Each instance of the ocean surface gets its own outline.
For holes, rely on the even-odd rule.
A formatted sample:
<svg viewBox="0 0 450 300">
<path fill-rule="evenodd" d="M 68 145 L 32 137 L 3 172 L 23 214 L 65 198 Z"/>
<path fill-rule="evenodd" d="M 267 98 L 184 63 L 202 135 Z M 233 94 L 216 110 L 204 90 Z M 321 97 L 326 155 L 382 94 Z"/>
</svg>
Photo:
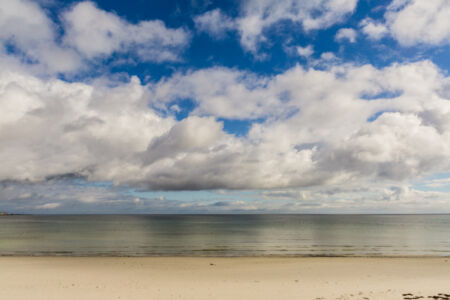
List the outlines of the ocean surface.
<svg viewBox="0 0 450 300">
<path fill-rule="evenodd" d="M 50 255 L 73 256 L 450 256 L 450 215 L 16 215 L 0 217 L 0 255 Z"/>
</svg>

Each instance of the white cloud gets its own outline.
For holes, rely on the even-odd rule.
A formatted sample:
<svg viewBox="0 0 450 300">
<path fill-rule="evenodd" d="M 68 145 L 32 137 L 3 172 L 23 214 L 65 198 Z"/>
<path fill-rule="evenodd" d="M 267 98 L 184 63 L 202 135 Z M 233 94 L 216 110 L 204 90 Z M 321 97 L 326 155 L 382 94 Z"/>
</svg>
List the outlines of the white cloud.
<svg viewBox="0 0 450 300">
<path fill-rule="evenodd" d="M 357 4 L 357 0 L 332 0 L 310 1 L 274 1 L 270 0 L 266 1 L 261 1 L 256 0 L 245 2 L 242 7 L 241 17 L 237 21 L 239 25 L 239 30 L 241 34 L 241 43 L 245 49 L 252 51 L 256 51 L 258 42 L 264 41 L 263 30 L 281 21 L 290 21 L 301 24 L 305 31 L 326 28 L 343 20 L 344 17 L 353 12 Z"/>
<path fill-rule="evenodd" d="M 364 19 L 360 24 L 363 33 L 367 35 L 370 39 L 377 40 L 378 40 L 386 36 L 389 32 L 387 27 L 383 24 L 373 21 L 375 20 L 368 19 Z"/>
<path fill-rule="evenodd" d="M 144 155 L 144 160 L 146 164 L 151 164 L 160 159 L 174 157 L 181 153 L 194 152 L 208 151 L 208 148 L 221 138 L 224 134 L 222 130 L 222 125 L 214 120 L 214 118 L 208 118 L 190 117 L 180 122 L 174 126 L 165 134 L 151 141 Z"/>
<path fill-rule="evenodd" d="M 405 3 L 400 3 L 396 1 L 389 7 L 385 17 L 391 32 L 392 36 L 405 46 L 421 43 L 437 45 L 437 44 L 450 42 L 450 3 L 445 0 L 427 1 L 419 0 L 413 1 L 402 1 Z"/>
<path fill-rule="evenodd" d="M 219 117 L 236 119 L 243 118 L 248 118 L 255 119 L 263 116 L 267 116 L 272 113 L 281 114 L 280 109 L 285 110 L 290 108 L 280 105 L 280 95 L 272 94 L 272 91 L 268 91 L 263 88 L 267 83 L 267 79 L 259 77 L 252 73 L 225 68 L 210 68 L 184 74 L 178 73 L 168 79 L 164 79 L 155 85 L 153 97 L 152 101 L 157 105 L 164 105 L 179 99 L 193 98 L 199 104 L 193 112 L 193 114 L 200 115 L 213 115 Z"/>
<path fill-rule="evenodd" d="M 376 39 L 386 34 L 390 34 L 395 39 L 402 45 L 406 46 L 410 46 L 418 44 L 424 44 L 437 45 L 450 42 L 450 2 L 443 0 L 428 1 L 426 0 L 394 0 L 387 8 L 384 18 L 384 24 L 379 23 L 369 22 L 363 26 L 363 31 L 371 37 Z"/>
<path fill-rule="evenodd" d="M 318 184 L 325 182 L 356 180 L 359 176 L 391 180 L 400 180 L 447 168 L 443 161 L 448 161 L 448 122 L 449 102 L 439 94 L 448 79 L 444 78 L 436 67 L 428 62 L 405 65 L 396 65 L 379 71 L 371 66 L 355 67 L 336 66 L 327 71 L 305 70 L 299 66 L 268 80 L 263 78 L 258 85 L 254 78 L 248 83 L 240 77 L 242 73 L 221 69 L 205 70 L 174 77 L 156 88 L 157 99 L 170 102 L 178 98 L 190 97 L 199 103 L 195 114 L 221 117 L 258 118 L 271 116 L 269 120 L 261 124 L 255 124 L 249 134 L 249 141 L 260 158 L 258 163 L 260 172 L 267 174 L 268 181 L 260 186 L 278 186 Z M 374 100 L 364 99 L 387 91 L 401 91 L 397 97 Z M 258 188 L 259 174 L 254 176 L 254 182 L 249 182 L 249 186 Z M 241 167 L 247 158 L 244 152 L 240 152 Z M 420 150 L 419 144 L 431 145 L 427 151 Z M 377 113 L 381 115 L 373 122 L 367 121 Z M 277 170 L 271 170 L 271 161 L 277 162 Z M 221 105 L 226 99 L 234 105 L 227 106 Z M 298 112 L 286 119 L 287 111 Z M 227 89 L 217 83 L 221 82 L 227 82 Z M 277 155 L 283 157 L 282 162 L 276 159 Z M 278 179 L 269 183 L 271 176 Z M 258 102 L 264 98 L 273 101 Z M 231 160 L 229 172 L 234 168 Z M 251 151 L 246 147 L 240 151 Z M 215 97 L 218 92 L 222 97 Z M 233 78 L 227 81 L 222 78 Z M 239 104 L 246 101 L 245 106 Z M 290 171 L 291 167 L 298 171 Z M 208 89 L 202 90 L 205 85 Z"/>
<path fill-rule="evenodd" d="M 321 54 L 321 59 L 327 61 L 333 60 L 337 59 L 334 53 L 330 52 L 325 52 Z"/>
<path fill-rule="evenodd" d="M 306 57 L 310 57 L 314 52 L 313 47 L 310 45 L 309 45 L 305 47 L 298 46 L 296 47 L 297 53 L 300 56 Z"/>
<path fill-rule="evenodd" d="M 0 43 L 1 47 L 12 46 L 17 53 L 16 56 L 23 60 L 29 60 L 33 64 L 42 64 L 42 68 L 46 71 L 51 72 L 66 72 L 78 67 L 80 60 L 78 56 L 73 50 L 60 46 L 55 43 L 55 26 L 40 7 L 34 2 L 26 0 L 4 0 L 0 6 Z M 1 60 L 7 59 L 6 51 L 1 48 L 0 53 L 3 51 L 3 57 L 0 55 Z"/>
<path fill-rule="evenodd" d="M 280 22 L 287 21 L 293 22 L 295 26 L 299 25 L 307 32 L 311 30 L 327 28 L 334 24 L 341 22 L 344 18 L 353 12 L 356 7 L 357 0 L 326 0 L 312 1 L 314 0 L 300 1 L 291 0 L 283 1 L 267 0 L 263 1 L 257 0 L 244 1 L 241 6 L 239 16 L 232 20 L 217 9 L 206 13 L 201 16 L 201 23 L 198 16 L 195 23 L 201 24 L 201 28 L 217 34 L 226 31 L 234 29 L 238 31 L 241 37 L 240 42 L 244 49 L 251 52 L 256 53 L 260 43 L 266 40 L 264 30 Z M 220 20 L 224 23 L 215 23 Z"/>
<path fill-rule="evenodd" d="M 178 52 L 187 45 L 189 38 L 188 32 L 183 29 L 171 29 L 166 27 L 163 22 L 158 20 L 150 21 L 142 21 L 137 24 L 131 24 L 112 13 L 98 9 L 92 2 L 82 2 L 77 4 L 63 15 L 65 30 L 64 42 L 78 51 L 84 56 L 90 59 L 95 57 L 108 56 L 115 52 L 135 52 L 142 61 L 155 61 L 157 62 L 178 60 Z"/>
<path fill-rule="evenodd" d="M 118 184 L 129 184 L 151 189 L 268 188 L 302 187 L 315 185 L 346 184 L 367 180 L 396 182 L 448 170 L 450 158 L 450 95 L 444 92 L 450 81 L 430 61 L 379 68 L 368 65 L 356 66 L 335 64 L 328 69 L 318 70 L 298 66 L 272 77 L 260 77 L 236 69 L 216 68 L 176 74 L 157 83 L 144 86 L 134 77 L 127 83 L 98 80 L 91 84 L 69 83 L 54 79 L 44 80 L 23 73 L 0 71 L 0 158 L 2 162 L 0 180 L 40 181 L 52 176 L 75 173 L 95 181 L 113 181 Z M 149 106 L 168 111 L 175 100 L 189 98 L 196 102 L 196 108 L 187 119 L 180 122 L 155 112 Z M 241 137 L 226 134 L 218 118 L 263 119 L 251 127 L 248 135 Z M 394 91 L 396 96 L 384 98 L 378 96 Z"/>
<path fill-rule="evenodd" d="M 48 41 L 53 39 L 53 31 L 52 24 L 38 4 L 24 0 L 6 0 L 2 2 L 0 18 L 0 22 L 2 30 L 0 32 L 0 37 L 7 40 L 13 38 L 16 43 L 21 47 L 28 48 L 32 48 L 43 40 Z"/>
<path fill-rule="evenodd" d="M 1 180 L 9 179 L 18 180 L 42 180 L 49 176 L 71 173 L 82 173 L 98 165 L 109 164 L 125 159 L 131 153 L 145 150 L 149 140 L 168 130 L 174 122 L 169 119 L 162 119 L 146 107 L 146 92 L 137 78 L 132 78 L 129 83 L 110 87 L 112 83 L 95 83 L 91 85 L 76 83 L 69 83 L 58 80 L 43 81 L 32 76 L 4 71 L 0 75 L 0 139 L 3 146 L 0 150 L 0 158 L 8 160 L 0 171 Z M 113 171 L 104 169 L 104 176 Z M 127 172 L 125 167 L 121 172 Z"/>
<path fill-rule="evenodd" d="M 223 38 L 228 31 L 235 30 L 237 25 L 233 19 L 229 17 L 222 13 L 221 9 L 215 9 L 202 14 L 195 17 L 194 20 L 196 28 L 201 32 L 205 32 L 209 34 L 213 37 L 218 39 Z"/>
<path fill-rule="evenodd" d="M 101 10 L 91 2 L 79 2 L 59 16 L 63 24 L 56 24 L 47 16 L 45 11 L 38 3 L 27 0 L 5 0 L 0 5 L 0 63 L 9 69 L 26 69 L 37 74 L 73 73 L 87 70 L 90 63 L 97 59 L 106 58 L 115 53 L 126 54 L 141 61 L 163 62 L 180 60 L 180 54 L 189 42 L 190 36 L 189 32 L 181 28 L 175 29 L 167 28 L 161 20 L 142 21 L 137 24 L 132 24 L 112 13 Z M 7 52 L 6 48 L 14 50 Z"/>
<path fill-rule="evenodd" d="M 348 40 L 349 42 L 354 43 L 356 42 L 357 33 L 356 30 L 355 30 L 351 28 L 341 28 L 336 34 L 335 39 L 338 41 Z"/>
<path fill-rule="evenodd" d="M 61 204 L 59 203 L 46 203 L 44 204 L 35 206 L 35 209 L 42 210 L 55 209 L 61 206 Z"/>
</svg>

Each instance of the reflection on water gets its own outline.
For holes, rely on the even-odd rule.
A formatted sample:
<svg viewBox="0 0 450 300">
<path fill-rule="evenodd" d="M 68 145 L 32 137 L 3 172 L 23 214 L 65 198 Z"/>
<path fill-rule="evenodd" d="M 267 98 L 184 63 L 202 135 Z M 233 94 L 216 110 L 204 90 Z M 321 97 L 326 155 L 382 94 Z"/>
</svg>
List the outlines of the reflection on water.
<svg viewBox="0 0 450 300">
<path fill-rule="evenodd" d="M 393 256 L 416 255 L 450 256 L 450 215 L 76 215 L 40 216 L 25 215 L 0 217 L 0 255 L 109 255 L 132 256 L 159 255 L 218 256 L 290 255 L 319 256 Z"/>
</svg>

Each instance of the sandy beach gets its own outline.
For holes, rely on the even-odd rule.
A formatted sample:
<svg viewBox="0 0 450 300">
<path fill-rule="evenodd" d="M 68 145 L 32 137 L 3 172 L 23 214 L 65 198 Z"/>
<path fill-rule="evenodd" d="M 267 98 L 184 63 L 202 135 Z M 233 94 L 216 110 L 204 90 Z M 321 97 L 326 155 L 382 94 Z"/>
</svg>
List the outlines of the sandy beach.
<svg viewBox="0 0 450 300">
<path fill-rule="evenodd" d="M 429 299 L 433 296 L 448 299 L 444 294 L 450 294 L 450 258 L 257 258 L 157 257 L 135 258 L 88 257 L 0 257 L 0 299 L 32 299 L 36 300 L 67 299 L 314 299 Z"/>
</svg>

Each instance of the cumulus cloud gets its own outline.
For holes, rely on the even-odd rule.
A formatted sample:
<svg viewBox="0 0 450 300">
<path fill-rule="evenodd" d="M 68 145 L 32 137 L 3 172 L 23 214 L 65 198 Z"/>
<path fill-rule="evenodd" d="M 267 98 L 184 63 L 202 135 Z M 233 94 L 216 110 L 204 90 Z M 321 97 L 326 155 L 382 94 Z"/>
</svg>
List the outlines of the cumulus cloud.
<svg viewBox="0 0 450 300">
<path fill-rule="evenodd" d="M 166 61 L 174 61 L 179 59 L 178 54 L 187 44 L 189 40 L 189 33 L 182 28 L 174 29 L 167 28 L 163 22 L 159 20 L 147 21 L 142 21 L 136 24 L 132 24 L 112 13 L 101 10 L 95 6 L 92 2 L 79 2 L 63 15 L 65 34 L 63 38 L 65 44 L 75 49 L 84 56 L 90 59 L 104 56 L 108 56 L 116 52 L 125 53 L 136 53 L 140 60 L 161 62 Z"/>
<path fill-rule="evenodd" d="M 360 24 L 363 33 L 367 35 L 370 39 L 377 40 L 378 40 L 386 36 L 389 32 L 387 27 L 383 24 L 370 19 L 364 19 Z"/>
<path fill-rule="evenodd" d="M 272 113 L 280 114 L 282 110 L 289 109 L 289 105 L 285 106 L 280 105 L 282 96 L 264 88 L 269 82 L 267 78 L 260 77 L 249 72 L 226 68 L 213 67 L 183 74 L 178 72 L 171 77 L 162 80 L 155 85 L 153 89 L 153 99 L 155 105 L 159 105 L 172 102 L 178 99 L 194 99 L 198 105 L 191 114 L 198 115 L 215 115 L 213 116 L 233 119 L 255 119 L 268 116 Z"/>
<path fill-rule="evenodd" d="M 355 43 L 357 35 L 357 31 L 351 28 L 341 28 L 336 34 L 335 39 L 338 41 L 348 40 L 349 42 L 354 43 Z"/>
<path fill-rule="evenodd" d="M 190 117 L 178 123 L 174 126 L 165 134 L 151 141 L 145 153 L 145 163 L 150 164 L 162 158 L 168 158 L 175 157 L 180 153 L 208 151 L 210 146 L 212 145 L 224 134 L 222 130 L 222 124 L 217 122 L 212 118 L 208 118 Z"/>
<path fill-rule="evenodd" d="M 337 58 L 335 54 L 331 52 L 325 52 L 321 54 L 321 59 L 327 61 L 336 60 Z"/>
<path fill-rule="evenodd" d="M 219 9 L 215 9 L 202 14 L 195 17 L 194 20 L 196 28 L 201 32 L 205 32 L 215 38 L 219 39 L 225 37 L 225 34 L 230 31 L 235 30 L 237 25 L 233 19 L 226 15 Z"/>
<path fill-rule="evenodd" d="M 137 78 L 132 78 L 128 84 L 119 84 L 115 87 L 106 87 L 101 83 L 90 85 L 79 83 L 69 83 L 59 80 L 42 80 L 30 75 L 6 72 L 1 72 L 0 95 L 1 116 L 0 121 L 0 139 L 3 146 L 0 150 L 2 159 L 8 160 L 0 172 L 0 179 L 27 180 L 43 180 L 49 176 L 72 173 L 84 173 L 98 163 L 113 164 L 114 161 L 120 161 L 132 152 L 145 150 L 150 139 L 161 134 L 171 127 L 173 120 L 160 118 L 153 111 L 146 109 L 145 90 Z M 110 168 L 101 170 L 105 172 L 113 172 Z"/>
<path fill-rule="evenodd" d="M 288 21 L 301 26 L 306 33 L 311 30 L 327 28 L 334 24 L 341 22 L 344 18 L 353 12 L 356 7 L 357 0 L 340 0 L 300 1 L 291 0 L 283 1 L 266 0 L 268 1 L 252 0 L 243 2 L 240 8 L 239 16 L 233 19 L 226 16 L 218 9 L 206 13 L 196 18 L 196 22 L 202 29 L 217 35 L 225 31 L 234 30 L 239 31 L 241 44 L 245 50 L 256 53 L 260 43 L 265 41 L 266 37 L 263 31 L 278 23 Z M 223 21 L 219 24 L 217 21 Z"/>
<path fill-rule="evenodd" d="M 137 24 L 132 24 L 112 13 L 104 11 L 98 8 L 91 2 L 79 2 L 59 16 L 63 23 L 54 23 L 37 2 L 26 0 L 6 0 L 1 3 L 0 24 L 0 63 L 10 69 L 27 69 L 40 74 L 71 73 L 86 69 L 89 64 L 95 59 L 107 58 L 116 53 L 129 55 L 141 61 L 150 61 L 154 62 L 175 61 L 180 59 L 180 54 L 187 45 L 190 38 L 189 32 L 181 28 L 175 29 L 167 28 L 161 20 L 142 21 Z"/>
<path fill-rule="evenodd" d="M 430 1 L 417 0 L 411 1 L 400 1 L 396 0 L 391 4 L 385 16 L 386 20 L 391 32 L 392 36 L 398 40 L 402 45 L 411 45 L 420 43 L 429 44 L 449 43 L 450 39 L 450 3 L 444 0 Z"/>
<path fill-rule="evenodd" d="M 80 59 L 76 53 L 71 49 L 59 45 L 55 42 L 56 30 L 55 26 L 42 9 L 37 3 L 26 0 L 6 0 L 1 3 L 0 24 L 0 46 L 4 56 L 0 56 L 2 60 L 6 60 L 6 48 L 10 47 L 19 59 L 24 60 L 28 60 L 32 64 L 42 63 L 44 69 L 50 72 L 62 72 L 69 71 L 79 66 Z"/>
<path fill-rule="evenodd" d="M 443 43 L 448 44 L 450 41 L 450 3 L 445 0 L 428 1 L 424 0 L 395 0 L 387 7 L 383 23 L 366 22 L 363 26 L 363 32 L 375 39 L 377 39 L 387 34 L 389 34 L 402 45 L 409 46 L 420 44 L 438 45 Z"/>
<path fill-rule="evenodd" d="M 0 180 L 39 181 L 65 174 L 76 174 L 92 181 L 111 181 L 143 188 L 168 190 L 286 188 L 345 184 L 367 180 L 397 182 L 424 176 L 431 173 L 448 170 L 450 159 L 450 95 L 447 91 L 450 81 L 432 62 L 425 61 L 377 69 L 372 66 L 333 65 L 330 69 L 306 69 L 298 65 L 275 76 L 259 76 L 235 69 L 215 68 L 175 74 L 158 82 L 144 85 L 134 76 L 127 83 L 98 80 L 90 84 L 70 83 L 53 79 L 44 80 L 23 73 L 0 71 L 0 158 L 3 163 L 0 172 Z M 220 118 L 257 119 L 246 136 L 239 137 L 225 133 Z M 191 98 L 196 107 L 187 118 L 179 122 L 164 112 L 177 100 Z"/>
<path fill-rule="evenodd" d="M 450 146 L 446 140 L 446 136 L 441 136 L 433 126 L 424 126 L 420 118 L 413 114 L 404 114 L 398 113 L 384 113 L 374 122 L 365 126 L 336 149 L 331 158 L 326 164 L 327 166 L 345 163 L 351 168 L 352 163 L 358 165 L 359 173 L 363 172 L 376 177 L 383 177 L 397 180 L 401 180 L 410 177 L 420 176 L 423 170 L 433 171 L 434 168 L 438 168 L 442 161 L 448 161 L 448 156 L 441 151 L 448 151 Z M 420 145 L 428 145 L 425 150 Z"/>
<path fill-rule="evenodd" d="M 306 57 L 310 57 L 314 52 L 313 47 L 310 45 L 309 45 L 305 47 L 297 46 L 296 48 L 297 54 L 300 56 Z"/>
</svg>

